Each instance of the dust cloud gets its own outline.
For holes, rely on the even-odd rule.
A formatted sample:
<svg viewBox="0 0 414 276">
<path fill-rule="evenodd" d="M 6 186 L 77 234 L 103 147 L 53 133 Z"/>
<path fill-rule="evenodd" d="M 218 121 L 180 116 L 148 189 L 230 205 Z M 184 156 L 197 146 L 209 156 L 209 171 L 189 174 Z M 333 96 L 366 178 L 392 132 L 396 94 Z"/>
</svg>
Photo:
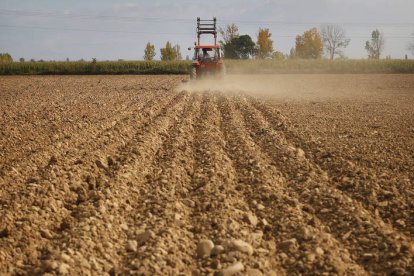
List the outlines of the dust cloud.
<svg viewBox="0 0 414 276">
<path fill-rule="evenodd" d="M 227 75 L 224 79 L 212 78 L 207 78 L 195 81 L 193 80 L 184 83 L 177 88 L 180 90 L 186 90 L 190 92 L 215 91 L 219 92 L 228 93 L 243 93 L 252 94 L 283 93 L 279 86 L 277 80 L 276 83 L 272 76 L 252 75 Z"/>
<path fill-rule="evenodd" d="M 191 92 L 203 92 L 205 91 L 227 93 L 241 93 L 254 96 L 261 96 L 270 97 L 274 99 L 314 100 L 323 99 L 342 98 L 346 95 L 348 98 L 352 94 L 360 94 L 355 89 L 349 90 L 349 81 L 348 77 L 339 75 L 324 75 L 280 74 L 257 74 L 253 75 L 243 74 L 231 74 L 222 79 L 206 79 L 184 82 L 177 87 L 178 90 L 185 90 Z"/>
</svg>

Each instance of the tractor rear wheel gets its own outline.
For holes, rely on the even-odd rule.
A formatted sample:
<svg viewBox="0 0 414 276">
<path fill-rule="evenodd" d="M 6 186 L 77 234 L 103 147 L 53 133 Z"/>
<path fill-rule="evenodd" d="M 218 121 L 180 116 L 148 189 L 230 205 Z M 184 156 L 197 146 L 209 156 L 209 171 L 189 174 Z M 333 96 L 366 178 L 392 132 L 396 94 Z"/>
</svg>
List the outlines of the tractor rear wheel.
<svg viewBox="0 0 414 276">
<path fill-rule="evenodd" d="M 195 80 L 197 77 L 197 71 L 195 67 L 191 67 L 190 70 L 190 78 L 191 80 Z"/>
</svg>

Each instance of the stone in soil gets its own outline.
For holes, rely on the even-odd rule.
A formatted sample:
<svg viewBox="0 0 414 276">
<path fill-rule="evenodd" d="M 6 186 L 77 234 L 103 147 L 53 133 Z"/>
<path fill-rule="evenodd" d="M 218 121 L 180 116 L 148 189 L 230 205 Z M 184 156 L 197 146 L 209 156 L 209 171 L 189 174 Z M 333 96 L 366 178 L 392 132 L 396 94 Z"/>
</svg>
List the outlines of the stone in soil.
<svg viewBox="0 0 414 276">
<path fill-rule="evenodd" d="M 64 275 L 68 274 L 69 272 L 69 268 L 71 267 L 67 264 L 63 263 L 61 263 L 58 268 L 58 270 L 59 274 Z"/>
<path fill-rule="evenodd" d="M 262 276 L 263 274 L 260 270 L 256 269 L 249 269 L 246 271 L 246 275 L 249 276 Z"/>
<path fill-rule="evenodd" d="M 215 256 L 219 255 L 224 251 L 224 247 L 220 245 L 216 245 L 218 246 L 214 246 L 211 252 L 211 256 Z"/>
<path fill-rule="evenodd" d="M 231 248 L 241 252 L 246 253 L 249 255 L 252 255 L 253 253 L 253 247 L 248 243 L 241 240 L 232 240 L 230 244 Z"/>
<path fill-rule="evenodd" d="M 197 248 L 197 256 L 198 258 L 202 258 L 209 257 L 214 247 L 214 243 L 210 240 L 202 240 L 198 243 Z"/>
<path fill-rule="evenodd" d="M 245 215 L 245 221 L 252 225 L 252 226 L 256 226 L 258 222 L 258 221 L 257 217 L 252 214 L 249 213 Z"/>
<path fill-rule="evenodd" d="M 233 264 L 224 269 L 214 275 L 221 276 L 230 276 L 243 271 L 244 270 L 244 266 L 241 262 L 237 262 Z"/>
<path fill-rule="evenodd" d="M 289 239 L 282 242 L 278 244 L 278 246 L 281 251 L 288 252 L 295 252 L 297 250 L 298 246 L 297 240 L 294 237 L 293 239 Z"/>
<path fill-rule="evenodd" d="M 315 249 L 316 254 L 321 255 L 325 254 L 324 253 L 324 250 L 322 248 L 318 247 Z"/>
<path fill-rule="evenodd" d="M 138 243 L 138 242 L 134 240 L 130 240 L 127 243 L 127 247 L 125 248 L 129 251 L 135 252 L 137 251 Z"/>
<path fill-rule="evenodd" d="M 53 237 L 53 236 L 49 230 L 47 229 L 42 229 L 40 230 L 42 237 L 49 239 L 52 239 Z"/>
<path fill-rule="evenodd" d="M 155 236 L 153 232 L 150 230 L 146 230 L 139 233 L 138 233 L 137 237 L 137 241 L 139 245 L 143 245 L 149 240 Z"/>
<path fill-rule="evenodd" d="M 95 159 L 95 163 L 97 167 L 105 170 L 108 169 L 108 165 L 107 160 L 104 160 L 106 159 L 102 157 L 100 158 L 96 160 Z"/>
</svg>

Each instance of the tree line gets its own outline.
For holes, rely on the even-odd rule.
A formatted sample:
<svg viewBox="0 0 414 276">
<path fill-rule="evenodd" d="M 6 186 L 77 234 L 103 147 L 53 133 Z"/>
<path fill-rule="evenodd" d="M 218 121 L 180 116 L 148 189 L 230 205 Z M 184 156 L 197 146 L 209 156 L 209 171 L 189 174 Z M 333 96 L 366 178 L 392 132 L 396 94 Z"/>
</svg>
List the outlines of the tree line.
<svg viewBox="0 0 414 276">
<path fill-rule="evenodd" d="M 268 28 L 259 28 L 255 43 L 249 34 L 240 35 L 238 27 L 234 24 L 228 24 L 225 29 L 219 27 L 219 32 L 221 36 L 220 44 L 226 59 L 250 59 L 248 58 L 282 60 L 287 58 L 316 59 L 322 58 L 324 51 L 331 60 L 337 57 L 344 58 L 343 50 L 349 45 L 351 40 L 346 35 L 345 29 L 338 25 L 323 25 L 319 31 L 317 28 L 312 28 L 295 37 L 295 46 L 291 48 L 289 54 L 285 54 L 280 51 L 274 49 L 272 35 Z M 369 59 L 379 59 L 383 51 L 385 42 L 384 35 L 378 29 L 374 29 L 371 34 L 370 40 L 366 41 L 365 46 Z M 165 47 L 160 49 L 160 56 L 162 61 L 175 60 L 182 60 L 180 48 L 179 44 L 173 45 L 167 40 Z M 144 50 L 144 54 L 143 59 L 149 61 L 154 60 L 156 53 L 155 46 L 148 41 Z M 0 53 L 0 63 L 14 62 L 12 56 L 7 53 Z M 414 39 L 408 46 L 408 50 L 414 54 Z M 25 62 L 25 58 L 20 58 L 19 62 Z M 29 61 L 33 62 L 36 60 L 32 59 Z"/>
<path fill-rule="evenodd" d="M 281 60 L 289 58 L 314 59 L 321 59 L 325 51 L 329 59 L 344 58 L 343 50 L 349 45 L 351 40 L 346 35 L 345 29 L 338 25 L 323 25 L 319 31 L 317 28 L 312 28 L 295 37 L 295 46 L 291 49 L 289 54 L 285 54 L 280 51 L 274 49 L 272 35 L 268 28 L 259 28 L 255 42 L 249 34 L 240 35 L 238 27 L 234 24 L 230 24 L 223 28 L 218 29 L 221 36 L 220 43 L 226 59 L 247 59 L 251 58 L 262 59 L 272 59 Z M 385 42 L 383 34 L 377 29 L 372 31 L 370 40 L 366 41 L 365 46 L 369 59 L 379 59 L 383 51 Z M 179 49 L 179 45 L 172 46 L 170 42 L 167 42 L 164 48 L 160 48 L 161 60 L 178 60 L 182 59 Z M 148 42 L 144 51 L 144 60 L 153 60 L 156 54 L 154 45 Z M 408 49 L 414 53 L 414 41 L 409 45 Z"/>
<path fill-rule="evenodd" d="M 249 35 L 239 35 L 238 28 L 235 24 L 230 24 L 224 29 L 219 29 L 223 39 L 220 42 L 223 48 L 225 58 L 236 59 L 245 59 L 249 58 L 264 59 L 280 59 L 291 58 L 314 59 L 321 59 L 325 50 L 328 57 L 332 60 L 336 57 L 344 58 L 343 50 L 349 45 L 351 40 L 346 36 L 346 32 L 340 25 L 323 25 L 320 31 L 316 28 L 312 28 L 295 37 L 295 46 L 291 49 L 289 54 L 284 54 L 280 51 L 274 50 L 272 36 L 268 28 L 260 28 L 257 34 L 257 39 L 255 43 Z M 379 59 L 384 47 L 384 35 L 378 30 L 374 30 L 371 35 L 371 39 L 366 41 L 365 48 L 368 53 L 368 58 L 373 59 Z"/>
</svg>

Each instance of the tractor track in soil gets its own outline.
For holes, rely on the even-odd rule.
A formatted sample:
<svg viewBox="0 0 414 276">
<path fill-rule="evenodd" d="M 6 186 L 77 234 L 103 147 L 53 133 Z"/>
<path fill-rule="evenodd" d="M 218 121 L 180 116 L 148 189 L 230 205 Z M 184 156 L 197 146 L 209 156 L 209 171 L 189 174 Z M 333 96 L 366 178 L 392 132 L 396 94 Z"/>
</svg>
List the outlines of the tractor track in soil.
<svg viewBox="0 0 414 276">
<path fill-rule="evenodd" d="M 87 77 L 2 77 L 0 122 L 3 126 L 0 135 L 0 274 L 74 274 L 203 275 L 236 270 L 241 275 L 295 275 L 299 274 L 354 275 L 379 274 L 407 275 L 413 273 L 414 257 L 412 195 L 414 189 L 410 173 L 405 168 L 413 161 L 408 157 L 394 159 L 387 166 L 368 166 L 369 162 L 380 162 L 374 157 L 359 161 L 351 160 L 348 144 L 337 144 L 322 127 L 307 131 L 305 118 L 312 108 L 300 101 L 297 118 L 286 103 L 273 103 L 263 96 L 237 91 L 226 92 L 211 90 L 189 91 L 176 88 L 182 76 L 91 76 Z M 199 246 L 214 243 L 213 252 L 201 257 Z M 327 140 L 325 145 L 312 138 L 316 132 Z M 409 150 L 410 144 L 397 148 Z M 407 77 L 406 81 L 410 86 L 414 81 Z"/>
</svg>

